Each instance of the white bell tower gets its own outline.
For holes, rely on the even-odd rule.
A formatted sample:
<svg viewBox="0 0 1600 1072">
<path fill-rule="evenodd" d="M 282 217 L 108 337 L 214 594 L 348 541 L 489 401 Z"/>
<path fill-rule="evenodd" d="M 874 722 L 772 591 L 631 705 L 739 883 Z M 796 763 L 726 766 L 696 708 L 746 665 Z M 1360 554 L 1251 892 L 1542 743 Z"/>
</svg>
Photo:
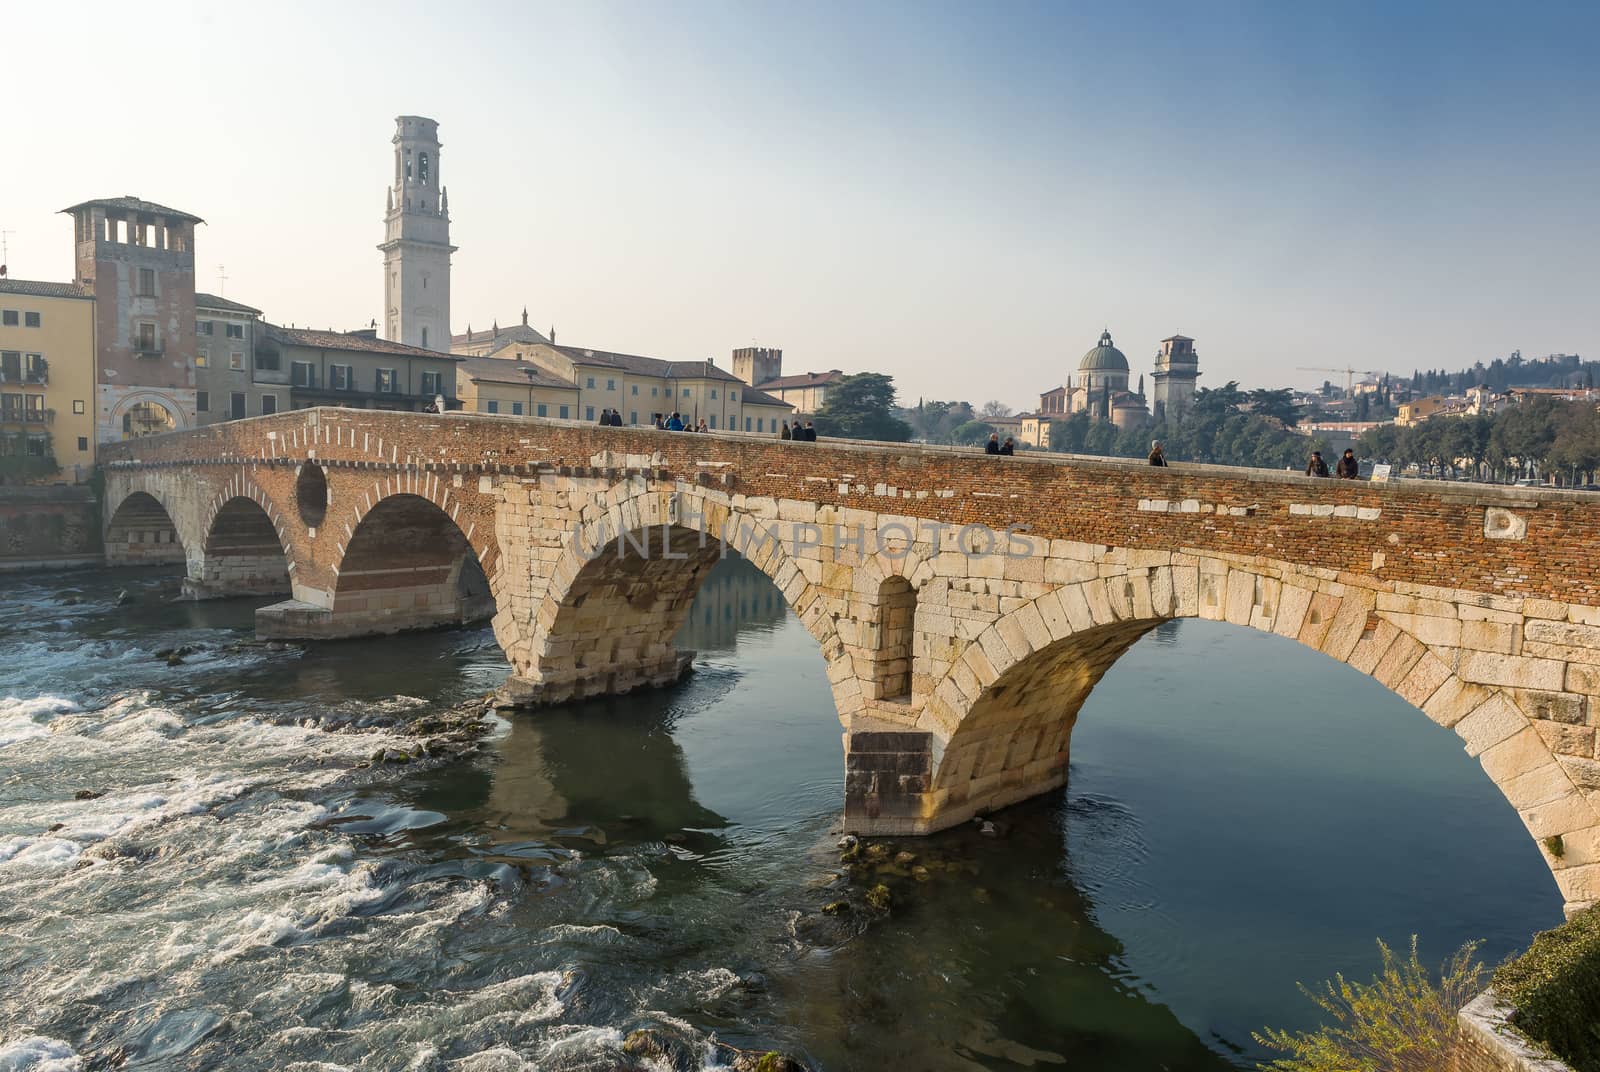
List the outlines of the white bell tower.
<svg viewBox="0 0 1600 1072">
<path fill-rule="evenodd" d="M 441 183 L 440 150 L 437 121 L 419 116 L 401 116 L 396 119 L 394 181 L 388 193 L 385 241 L 378 247 L 384 254 L 384 337 L 389 340 L 442 352 L 450 351 L 450 255 L 457 249 L 449 243 L 448 197 Z"/>
</svg>

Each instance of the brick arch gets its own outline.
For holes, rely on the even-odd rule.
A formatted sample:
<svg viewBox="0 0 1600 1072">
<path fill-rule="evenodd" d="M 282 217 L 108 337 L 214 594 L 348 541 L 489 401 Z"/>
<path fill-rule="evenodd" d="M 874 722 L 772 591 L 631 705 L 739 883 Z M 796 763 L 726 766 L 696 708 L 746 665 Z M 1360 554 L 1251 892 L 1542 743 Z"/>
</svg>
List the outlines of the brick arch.
<svg viewBox="0 0 1600 1072">
<path fill-rule="evenodd" d="M 1551 869 L 1571 912 L 1594 901 L 1596 853 L 1600 848 L 1600 815 L 1509 687 L 1467 682 L 1452 669 L 1456 650 L 1422 640 L 1401 616 L 1376 610 L 1377 591 L 1321 580 L 1283 564 L 1249 566 L 1204 559 L 1186 580 L 1164 565 L 1058 587 L 998 619 L 978 635 L 938 683 L 922 711 L 920 726 L 944 744 L 931 783 L 941 802 L 941 826 L 1065 783 L 1071 731 L 1081 705 L 1106 671 L 1140 638 L 1163 622 L 1185 617 L 1223 621 L 1288 638 L 1361 671 L 1457 735 L 1518 813 Z M 1546 839 L 1562 837 L 1562 855 L 1553 854 Z"/>
<path fill-rule="evenodd" d="M 387 500 L 403 495 L 423 499 L 439 509 L 471 549 L 492 586 L 497 587 L 501 561 L 499 546 L 494 530 L 492 503 L 485 504 L 480 493 L 468 493 L 462 488 L 448 485 L 434 473 L 423 471 L 407 471 L 371 480 L 370 484 L 335 478 L 332 472 L 327 473 L 330 489 L 330 506 L 318 529 L 336 535 L 331 567 L 336 585 L 351 541 L 367 517 Z M 304 461 L 320 464 L 314 457 Z"/>
<path fill-rule="evenodd" d="M 130 476 L 118 474 L 107 482 L 104 538 L 107 562 L 111 565 L 130 565 L 142 562 L 164 562 L 183 561 L 188 565 L 198 560 L 204 540 L 204 533 L 193 530 L 191 513 L 174 507 L 176 498 L 160 474 L 141 472 Z M 123 510 L 135 495 L 147 496 L 160 506 L 167 524 L 164 528 L 154 526 L 160 518 L 134 519 Z M 175 543 L 179 549 L 176 553 L 159 551 L 163 541 L 169 540 L 168 547 Z M 119 528 L 131 527 L 126 537 L 137 541 L 129 543 L 119 538 Z"/>
<path fill-rule="evenodd" d="M 374 634 L 463 624 L 492 617 L 497 601 L 497 570 L 484 560 L 485 551 L 497 548 L 491 539 L 481 544 L 472 540 L 479 526 L 470 520 L 465 529 L 446 507 L 452 499 L 418 475 L 378 481 L 373 487 L 382 495 L 361 494 L 344 514 L 354 519 L 341 525 L 327 608 L 346 634 Z M 481 585 L 470 573 L 475 568 L 482 573 Z"/>
<path fill-rule="evenodd" d="M 837 622 L 842 608 L 836 607 L 801 571 L 779 539 L 766 538 L 770 527 L 782 526 L 777 520 L 730 506 L 726 496 L 681 484 L 676 490 L 648 489 L 642 481 L 623 481 L 600 495 L 590 518 L 566 529 L 562 552 L 530 617 L 532 633 L 507 646 L 516 677 L 531 685 L 532 702 L 556 702 L 592 693 L 625 691 L 634 684 L 618 685 L 614 671 L 596 664 L 582 668 L 567 665 L 576 655 L 564 634 L 603 579 L 611 588 L 610 597 L 620 595 L 615 587 L 628 581 L 626 566 L 603 578 L 597 572 L 608 559 L 615 564 L 617 535 L 648 533 L 647 556 L 660 557 L 663 526 L 672 539 L 671 552 L 689 557 L 674 561 L 671 574 L 686 578 L 681 591 L 668 585 L 646 613 L 653 615 L 685 615 L 706 569 L 720 555 L 723 542 L 766 574 L 818 645 L 828 667 L 828 675 L 841 721 L 865 702 Z M 682 672 L 670 640 L 679 619 L 661 618 L 641 627 L 640 642 L 654 651 L 636 684 L 661 684 Z M 636 560 L 638 543 L 626 543 L 627 553 Z M 602 546 L 607 550 L 591 562 L 592 549 Z"/>
<path fill-rule="evenodd" d="M 206 503 L 204 515 L 201 523 L 202 543 L 210 539 L 223 509 L 234 499 L 247 499 L 259 506 L 267 516 L 287 560 L 290 572 L 294 572 L 296 544 L 285 523 L 282 509 L 276 501 L 264 491 L 247 471 L 242 470 L 234 474 Z"/>
</svg>

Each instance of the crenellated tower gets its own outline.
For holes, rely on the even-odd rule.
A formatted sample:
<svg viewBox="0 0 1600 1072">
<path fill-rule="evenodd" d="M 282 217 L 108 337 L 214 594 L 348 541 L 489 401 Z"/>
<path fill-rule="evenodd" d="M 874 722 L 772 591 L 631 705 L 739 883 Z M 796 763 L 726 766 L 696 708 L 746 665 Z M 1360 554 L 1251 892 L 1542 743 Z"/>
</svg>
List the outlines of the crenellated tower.
<svg viewBox="0 0 1600 1072">
<path fill-rule="evenodd" d="M 440 145 L 436 120 L 417 116 L 401 116 L 396 119 L 394 181 L 388 192 L 385 241 L 378 247 L 384 254 L 384 336 L 389 340 L 443 352 L 450 350 L 450 257 L 456 248 L 449 243 L 448 195 L 441 182 Z"/>
</svg>

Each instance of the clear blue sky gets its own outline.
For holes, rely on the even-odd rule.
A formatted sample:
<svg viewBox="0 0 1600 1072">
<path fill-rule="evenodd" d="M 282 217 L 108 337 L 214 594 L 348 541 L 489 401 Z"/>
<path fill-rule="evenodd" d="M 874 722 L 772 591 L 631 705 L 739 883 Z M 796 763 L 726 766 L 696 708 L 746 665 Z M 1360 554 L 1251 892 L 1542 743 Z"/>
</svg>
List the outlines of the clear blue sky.
<svg viewBox="0 0 1600 1072">
<path fill-rule="evenodd" d="M 438 118 L 456 242 L 452 312 L 456 331 L 529 314 L 565 342 L 679 358 L 717 357 L 750 342 L 785 348 L 787 371 L 876 369 L 895 374 L 904 397 L 999 398 L 1019 408 L 1062 380 L 1107 325 L 1139 374 L 1165 335 L 1196 337 L 1205 383 L 1316 384 L 1295 366 L 1457 367 L 1519 349 L 1599 354 L 1600 97 L 1595 74 L 1600 11 L 1594 4 L 1073 4 L 437 3 L 147 4 L 18 5 L 7 13 L 0 228 L 9 230 L 13 276 L 64 280 L 71 275 L 70 221 L 55 211 L 84 198 L 132 193 L 202 215 L 199 283 L 212 290 L 225 263 L 228 293 L 281 322 L 352 328 L 381 315 L 380 224 L 396 114 Z"/>
</svg>

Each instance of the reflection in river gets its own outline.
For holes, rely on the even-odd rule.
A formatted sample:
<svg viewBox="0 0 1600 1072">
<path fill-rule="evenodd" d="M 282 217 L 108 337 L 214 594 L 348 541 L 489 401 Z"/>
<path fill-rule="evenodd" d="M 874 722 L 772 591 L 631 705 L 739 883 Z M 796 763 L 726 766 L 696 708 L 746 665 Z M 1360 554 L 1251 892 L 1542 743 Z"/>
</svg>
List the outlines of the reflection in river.
<svg viewBox="0 0 1600 1072">
<path fill-rule="evenodd" d="M 1210 622 L 1164 626 L 1134 648 L 1103 682 L 1077 724 L 1070 790 L 1003 813 L 1002 838 L 968 827 L 894 846 L 917 856 L 873 875 L 893 887 L 894 912 L 875 916 L 837 877 L 836 823 L 842 784 L 840 732 L 816 646 L 757 570 L 731 559 L 712 573 L 679 641 L 702 655 L 684 686 L 498 720 L 482 755 L 446 763 L 368 766 L 374 751 L 413 750 L 402 719 L 485 694 L 506 671 L 490 632 L 481 629 L 282 649 L 251 643 L 249 604 L 168 604 L 172 579 L 125 573 L 64 574 L 17 584 L 0 612 L 0 838 L 0 1062 L 0 1067 L 153 1067 L 611 1070 L 630 1066 L 620 1047 L 628 1032 L 647 1027 L 683 1042 L 696 1065 L 711 1060 L 708 1040 L 789 1050 L 823 1069 L 1219 1069 L 1252 1062 L 1251 1026 L 1307 1022 L 1293 980 L 1372 968 L 1372 939 L 1420 932 L 1430 957 L 1478 935 L 1495 958 L 1560 917 L 1554 885 L 1510 809 L 1450 737 L 1360 675 L 1293 645 Z M 189 646 L 176 666 L 157 653 Z"/>
</svg>

